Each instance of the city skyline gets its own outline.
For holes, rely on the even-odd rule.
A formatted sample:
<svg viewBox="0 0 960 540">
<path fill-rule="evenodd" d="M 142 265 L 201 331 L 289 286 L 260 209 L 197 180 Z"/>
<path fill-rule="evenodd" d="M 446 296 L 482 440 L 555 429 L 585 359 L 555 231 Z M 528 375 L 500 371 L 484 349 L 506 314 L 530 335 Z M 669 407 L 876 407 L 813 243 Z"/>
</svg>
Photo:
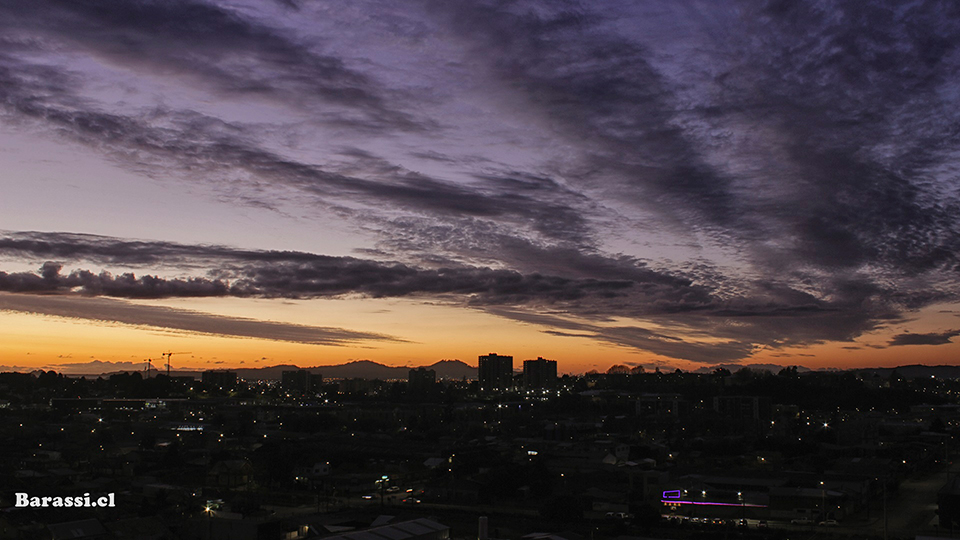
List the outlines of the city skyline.
<svg viewBox="0 0 960 540">
<path fill-rule="evenodd" d="M 813 369 L 956 363 L 960 330 L 960 192 L 957 175 L 960 67 L 960 8 L 936 2 L 792 5 L 781 2 L 417 2 L 401 5 L 373 2 L 90 2 L 11 2 L 0 8 L 0 348 L 0 370 L 56 369 L 94 362 L 123 369 L 172 351 L 175 370 L 292 364 L 304 367 L 367 360 L 393 366 L 428 365 L 443 359 L 473 360 L 488 351 L 557 361 L 560 373 L 579 373 L 618 365 L 690 369 L 718 365 L 802 365 Z"/>
</svg>

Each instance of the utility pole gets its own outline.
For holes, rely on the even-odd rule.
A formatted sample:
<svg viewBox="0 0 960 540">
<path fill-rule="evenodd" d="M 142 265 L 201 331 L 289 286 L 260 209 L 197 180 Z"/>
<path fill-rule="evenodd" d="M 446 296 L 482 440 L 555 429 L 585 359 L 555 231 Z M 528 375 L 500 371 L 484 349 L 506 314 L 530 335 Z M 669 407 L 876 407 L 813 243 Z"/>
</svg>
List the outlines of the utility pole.
<svg viewBox="0 0 960 540">
<path fill-rule="evenodd" d="M 886 540 L 888 539 L 888 532 L 887 509 L 887 505 L 886 482 L 886 477 L 883 484 L 883 520 L 884 526 L 883 539 Z"/>
<path fill-rule="evenodd" d="M 380 494 L 381 510 L 385 505 L 385 496 L 386 484 L 388 483 L 389 479 L 388 475 L 382 475 L 380 480 L 377 481 L 379 485 L 380 489 Z"/>
<path fill-rule="evenodd" d="M 822 494 L 821 509 L 821 521 L 825 521 L 827 519 L 827 515 L 825 501 L 825 486 L 823 481 L 820 481 L 821 490 Z"/>
<path fill-rule="evenodd" d="M 210 505 L 208 500 L 207 506 L 205 508 L 205 512 L 207 515 L 208 530 L 207 533 L 207 540 L 212 540 L 212 523 L 213 509 L 211 505 Z"/>
</svg>

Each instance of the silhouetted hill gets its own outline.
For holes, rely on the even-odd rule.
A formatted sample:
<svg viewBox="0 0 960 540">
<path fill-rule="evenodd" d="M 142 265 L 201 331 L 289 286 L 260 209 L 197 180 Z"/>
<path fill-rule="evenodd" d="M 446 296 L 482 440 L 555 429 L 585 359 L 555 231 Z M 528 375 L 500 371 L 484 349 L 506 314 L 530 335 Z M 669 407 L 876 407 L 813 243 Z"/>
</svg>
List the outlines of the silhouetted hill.
<svg viewBox="0 0 960 540">
<path fill-rule="evenodd" d="M 339 379 L 356 378 L 388 380 L 393 379 L 406 379 L 411 368 L 389 366 L 368 360 L 361 360 L 336 365 L 301 368 L 295 365 L 285 364 L 256 368 L 242 368 L 210 367 L 210 371 L 223 369 L 236 372 L 241 379 L 252 380 L 260 379 L 269 380 L 280 380 L 284 371 L 304 369 L 315 374 L 322 374 L 325 379 Z M 85 364 L 74 364 L 59 372 L 69 376 L 106 377 L 114 374 L 138 372 L 143 373 L 142 369 L 119 369 L 111 363 L 92 362 Z M 477 369 L 459 360 L 441 360 L 424 368 L 436 370 L 438 379 L 477 379 Z M 176 369 L 171 371 L 171 376 L 189 376 L 199 379 L 203 370 L 190 370 Z M 166 373 L 163 369 L 151 371 L 151 376 Z"/>
<path fill-rule="evenodd" d="M 283 371 L 305 369 L 315 374 L 321 374 L 327 379 L 361 378 L 386 380 L 407 378 L 410 367 L 394 367 L 367 360 L 360 360 L 343 364 L 302 368 L 288 364 L 271 366 L 260 368 L 210 368 L 214 369 L 226 369 L 237 372 L 240 378 L 250 380 L 262 379 L 271 380 L 280 380 Z M 947 379 L 960 379 L 960 366 L 942 365 L 935 366 L 917 365 L 908 365 L 893 367 L 860 368 L 852 369 L 846 371 L 858 373 L 862 376 L 878 376 L 886 379 L 896 370 L 901 377 L 909 379 L 933 377 Z M 438 379 L 473 380 L 477 379 L 477 368 L 458 360 L 442 360 L 425 367 L 436 371 Z M 77 364 L 61 371 L 65 375 L 75 377 L 84 376 L 88 377 L 107 376 L 118 373 L 143 372 L 139 369 L 115 369 L 98 374 L 96 368 L 101 366 L 92 363 L 89 365 Z M 777 373 L 782 366 L 753 364 L 745 366 L 734 364 L 698 368 L 694 373 L 710 373 L 718 367 L 724 367 L 733 372 L 743 367 Z M 191 376 L 199 379 L 203 370 L 172 370 L 171 376 Z M 810 372 L 809 368 L 800 366 L 799 372 Z M 152 377 L 165 370 L 151 371 Z"/>
<path fill-rule="evenodd" d="M 882 378 L 889 378 L 891 374 L 895 371 L 902 377 L 906 379 L 935 377 L 945 379 L 953 379 L 960 378 L 960 366 L 942 365 L 935 366 L 917 365 L 907 365 L 893 368 L 867 368 L 852 370 L 864 374 L 875 374 Z"/>
<path fill-rule="evenodd" d="M 355 378 L 388 380 L 389 379 L 406 379 L 411 368 L 388 366 L 367 360 L 360 360 L 336 365 L 299 368 L 291 365 L 272 366 L 263 368 L 244 368 L 232 370 L 237 372 L 239 377 L 245 379 L 269 379 L 280 380 L 283 371 L 304 369 L 314 374 L 320 374 L 326 379 L 344 379 Z M 428 369 L 434 369 L 437 373 L 437 379 L 477 379 L 477 369 L 457 360 L 442 360 L 432 365 L 424 366 Z"/>
<path fill-rule="evenodd" d="M 442 360 L 430 366 L 425 366 L 429 369 L 432 369 L 436 371 L 438 379 L 464 379 L 473 380 L 478 378 L 477 368 L 469 365 L 459 360 Z"/>
</svg>

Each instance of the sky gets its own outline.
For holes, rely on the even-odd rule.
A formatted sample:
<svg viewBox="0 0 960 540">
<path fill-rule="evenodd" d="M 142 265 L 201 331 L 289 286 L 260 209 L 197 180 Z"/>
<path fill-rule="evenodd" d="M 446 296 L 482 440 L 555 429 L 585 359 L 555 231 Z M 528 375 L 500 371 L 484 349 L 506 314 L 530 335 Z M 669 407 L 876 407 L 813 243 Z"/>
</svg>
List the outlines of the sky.
<svg viewBox="0 0 960 540">
<path fill-rule="evenodd" d="M 313 366 L 367 359 L 390 365 L 427 365 L 446 358 L 472 363 L 488 352 L 558 360 L 560 372 L 603 371 L 613 364 L 690 369 L 721 364 L 831 368 L 956 363 L 960 349 L 960 181 L 960 6 L 941 1 L 811 2 L 710 0 L 384 1 L 11 0 L 0 3 L 0 369 L 139 368 L 171 351 L 174 368 L 253 367 L 284 363 Z"/>
</svg>

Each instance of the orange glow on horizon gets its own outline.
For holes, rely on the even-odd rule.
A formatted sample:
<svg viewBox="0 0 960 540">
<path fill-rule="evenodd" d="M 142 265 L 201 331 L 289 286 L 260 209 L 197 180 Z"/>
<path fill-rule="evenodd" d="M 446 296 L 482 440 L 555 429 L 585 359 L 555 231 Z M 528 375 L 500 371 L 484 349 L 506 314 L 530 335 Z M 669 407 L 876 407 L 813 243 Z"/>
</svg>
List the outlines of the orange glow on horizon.
<svg viewBox="0 0 960 540">
<path fill-rule="evenodd" d="M 180 299 L 138 303 L 145 306 L 160 306 L 208 313 L 228 317 L 249 317 L 252 313 L 264 319 L 302 325 L 342 328 L 393 336 L 403 341 L 360 341 L 342 345 L 320 345 L 207 334 L 82 319 L 0 310 L 0 370 L 56 369 L 71 372 L 69 365 L 98 361 L 117 364 L 115 369 L 142 369 L 148 358 L 158 370 L 165 364 L 160 353 L 186 351 L 191 354 L 173 354 L 172 369 L 254 368 L 285 364 L 307 367 L 340 364 L 357 360 L 369 360 L 391 366 L 425 366 L 444 359 L 458 359 L 475 367 L 478 356 L 492 352 L 513 356 L 518 370 L 523 360 L 539 357 L 557 360 L 560 373 L 604 372 L 612 365 L 644 365 L 649 372 L 659 365 L 664 370 L 695 370 L 707 365 L 674 359 L 585 337 L 558 336 L 545 333 L 545 327 L 513 321 L 476 310 L 407 300 L 385 299 L 364 299 L 299 302 L 239 299 Z M 885 347 L 893 329 L 862 338 L 858 343 L 830 343 L 804 348 L 762 350 L 740 364 L 800 365 L 814 369 L 869 367 L 888 367 L 911 364 L 953 364 L 960 353 L 960 344 Z"/>
</svg>

